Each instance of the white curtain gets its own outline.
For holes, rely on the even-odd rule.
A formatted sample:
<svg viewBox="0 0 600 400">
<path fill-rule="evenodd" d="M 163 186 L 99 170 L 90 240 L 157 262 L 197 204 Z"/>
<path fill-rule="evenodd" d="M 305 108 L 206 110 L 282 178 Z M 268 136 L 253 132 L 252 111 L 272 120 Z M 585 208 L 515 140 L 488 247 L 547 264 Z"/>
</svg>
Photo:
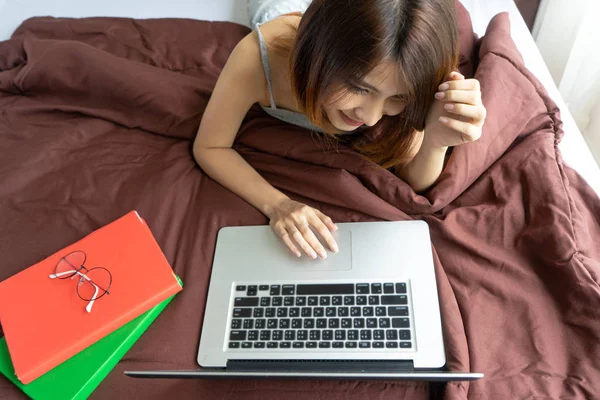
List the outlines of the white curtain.
<svg viewBox="0 0 600 400">
<path fill-rule="evenodd" d="M 600 165 L 600 2 L 596 0 L 542 0 L 533 32 L 537 44 L 548 66 L 561 94 L 597 161 Z"/>
</svg>

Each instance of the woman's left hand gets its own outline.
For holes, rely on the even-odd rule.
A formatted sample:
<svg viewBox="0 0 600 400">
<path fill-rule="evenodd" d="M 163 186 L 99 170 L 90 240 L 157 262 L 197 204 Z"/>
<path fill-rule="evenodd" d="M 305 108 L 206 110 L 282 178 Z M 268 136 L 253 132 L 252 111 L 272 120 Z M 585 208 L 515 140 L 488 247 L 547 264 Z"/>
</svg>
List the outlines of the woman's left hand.
<svg viewBox="0 0 600 400">
<path fill-rule="evenodd" d="M 422 146 L 427 146 L 431 148 L 441 148 L 458 145 L 475 141 L 481 136 L 482 129 L 486 115 L 486 110 L 482 103 L 479 80 L 466 78 L 458 72 L 452 72 L 449 79 L 440 85 L 433 104 L 428 112 Z"/>
</svg>

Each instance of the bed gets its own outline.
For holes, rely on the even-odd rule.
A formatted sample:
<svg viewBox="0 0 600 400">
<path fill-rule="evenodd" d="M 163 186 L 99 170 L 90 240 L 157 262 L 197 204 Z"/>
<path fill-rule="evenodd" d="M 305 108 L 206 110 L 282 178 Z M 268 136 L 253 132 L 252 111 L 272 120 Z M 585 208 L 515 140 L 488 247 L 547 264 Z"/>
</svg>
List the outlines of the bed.
<svg viewBox="0 0 600 400">
<path fill-rule="evenodd" d="M 454 399 L 599 398 L 600 372 L 600 247 L 595 238 L 600 237 L 599 171 L 557 92 L 513 3 L 474 1 L 466 5 L 472 12 L 473 30 L 484 39 L 474 43 L 465 63 L 482 82 L 483 98 L 489 113 L 481 140 L 453 149 L 448 165 L 436 185 L 422 197 L 388 171 L 374 168 L 343 144 L 331 154 L 299 128 L 291 127 L 271 118 L 255 106 L 247 115 L 234 146 L 273 186 L 343 222 L 418 219 L 427 220 L 431 231 L 449 369 L 485 372 L 486 378 L 470 383 L 291 381 L 249 380 L 137 380 L 123 376 L 124 369 L 193 369 L 217 230 L 222 226 L 267 224 L 266 217 L 204 175 L 191 156 L 191 142 L 214 83 L 233 46 L 249 31 L 243 25 L 199 20 L 231 20 L 245 23 L 245 1 L 201 2 L 108 2 L 85 6 L 76 2 L 0 2 L 0 24 L 4 40 L 17 28 L 13 38 L 0 43 L 0 251 L 4 254 L 0 281 L 135 208 L 145 218 L 176 273 L 183 279 L 185 288 L 93 394 L 91 398 L 203 398 Z M 0 379 L 0 398 L 19 399 L 24 396 L 5 379 Z M 35 18 L 22 22 L 33 15 L 130 17 L 85 19 Z M 128 18 L 184 17 L 189 19 L 134 20 Z M 463 38 L 473 37 L 470 25 Z M 500 10 L 510 12 L 491 18 Z"/>
</svg>

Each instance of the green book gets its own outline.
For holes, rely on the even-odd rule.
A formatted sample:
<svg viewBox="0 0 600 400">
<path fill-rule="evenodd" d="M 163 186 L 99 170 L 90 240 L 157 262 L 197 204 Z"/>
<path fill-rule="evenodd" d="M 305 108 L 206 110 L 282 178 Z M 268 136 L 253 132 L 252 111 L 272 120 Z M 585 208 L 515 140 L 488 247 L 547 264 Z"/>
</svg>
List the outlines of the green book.
<svg viewBox="0 0 600 400">
<path fill-rule="evenodd" d="M 175 296 L 171 296 L 151 309 L 77 354 L 27 385 L 22 384 L 16 377 L 6 342 L 4 336 L 0 340 L 0 371 L 21 390 L 32 399 L 63 399 L 76 400 L 87 399 L 91 394 L 164 309 Z M 177 276 L 178 282 L 182 284 L 181 280 Z"/>
</svg>

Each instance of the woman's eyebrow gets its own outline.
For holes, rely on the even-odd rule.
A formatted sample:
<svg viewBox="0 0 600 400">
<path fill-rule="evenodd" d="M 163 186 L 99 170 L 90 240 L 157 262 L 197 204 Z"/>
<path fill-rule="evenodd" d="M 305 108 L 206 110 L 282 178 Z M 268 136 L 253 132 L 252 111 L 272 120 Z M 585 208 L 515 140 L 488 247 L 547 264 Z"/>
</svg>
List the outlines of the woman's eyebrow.
<svg viewBox="0 0 600 400">
<path fill-rule="evenodd" d="M 358 81 L 357 84 L 366 88 L 372 90 L 376 93 L 380 93 L 378 89 L 375 87 L 367 83 L 366 81 L 362 80 L 363 81 Z M 403 100 L 408 100 L 409 97 L 408 94 L 404 93 L 399 93 L 394 96 L 397 97 Z"/>
</svg>

